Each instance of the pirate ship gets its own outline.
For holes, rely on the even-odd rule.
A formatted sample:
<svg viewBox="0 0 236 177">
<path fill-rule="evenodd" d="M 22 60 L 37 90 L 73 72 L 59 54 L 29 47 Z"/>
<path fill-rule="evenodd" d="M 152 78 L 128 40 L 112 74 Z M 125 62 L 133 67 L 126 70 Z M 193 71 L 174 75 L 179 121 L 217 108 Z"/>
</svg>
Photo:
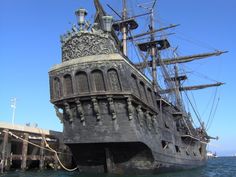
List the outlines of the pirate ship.
<svg viewBox="0 0 236 177">
<path fill-rule="evenodd" d="M 123 0 L 123 11 L 121 16 L 114 9 L 110 7 L 121 19 L 113 20 L 112 16 L 108 16 L 98 0 L 94 0 L 96 10 L 95 21 L 92 25 L 84 19 L 87 13 L 86 9 L 80 9 L 75 12 L 78 19 L 78 25 L 73 25 L 72 30 L 61 36 L 62 50 L 62 63 L 55 65 L 49 72 L 51 101 L 54 105 L 57 115 L 63 124 L 64 143 L 69 145 L 80 171 L 116 173 L 136 173 L 143 174 L 191 168 L 204 165 L 206 161 L 206 145 L 212 137 L 208 136 L 202 121 L 199 128 L 193 125 L 191 115 L 185 109 L 180 94 L 185 91 L 223 85 L 221 82 L 195 86 L 183 86 L 182 81 L 187 79 L 187 75 L 180 75 L 178 71 L 178 64 L 184 63 L 203 58 L 220 55 L 225 52 L 218 51 L 182 57 L 178 56 L 166 59 L 161 57 L 162 51 L 167 50 L 171 46 L 167 38 L 157 37 L 156 34 L 178 25 L 172 25 L 158 29 L 154 29 L 154 8 L 157 1 L 154 1 L 147 13 L 129 17 L 127 15 L 126 1 Z M 135 45 L 144 61 L 135 64 L 128 55 L 127 43 L 144 37 Z M 139 27 L 136 18 L 145 15 L 150 16 L 150 24 L 147 32 L 133 35 L 131 31 Z M 161 76 L 166 85 L 165 89 L 157 81 Z M 151 69 L 151 74 L 145 76 L 145 68 Z M 172 73 L 168 73 L 167 66 L 172 67 Z M 164 75 L 157 75 L 159 69 Z"/>
</svg>

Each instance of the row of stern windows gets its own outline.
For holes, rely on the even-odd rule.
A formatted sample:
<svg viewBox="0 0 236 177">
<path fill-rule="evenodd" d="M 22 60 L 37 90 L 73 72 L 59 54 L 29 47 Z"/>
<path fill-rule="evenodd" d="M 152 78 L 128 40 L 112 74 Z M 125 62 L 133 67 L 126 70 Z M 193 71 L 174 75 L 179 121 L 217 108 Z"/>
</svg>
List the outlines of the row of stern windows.
<svg viewBox="0 0 236 177">
<path fill-rule="evenodd" d="M 75 94 L 73 93 L 79 94 L 88 93 L 92 91 L 95 92 L 112 91 L 119 92 L 123 90 L 122 88 L 122 84 L 128 84 L 126 83 L 122 83 L 121 85 L 121 80 L 118 73 L 116 69 L 109 69 L 106 74 L 105 79 L 104 77 L 104 73 L 100 70 L 93 70 L 89 75 L 85 72 L 80 71 L 76 73 L 74 77 L 69 74 L 64 75 L 62 79 L 56 76 L 53 80 L 53 98 L 55 99 L 59 98 L 63 96 L 69 96 Z M 154 106 L 154 94 L 150 88 L 145 85 L 143 81 L 141 81 L 133 74 L 129 75 L 131 76 L 128 80 L 132 93 L 142 100 L 147 103 L 149 103 Z"/>
<path fill-rule="evenodd" d="M 70 74 L 65 74 L 61 80 L 58 76 L 53 79 L 53 95 L 54 99 L 61 98 L 59 97 L 72 95 L 75 93 L 79 94 L 88 93 L 91 91 L 100 92 L 108 90 L 114 91 L 118 91 L 118 92 L 122 90 L 121 85 L 117 71 L 114 69 L 109 69 L 107 73 L 107 77 L 108 79 L 106 83 L 102 70 L 95 70 L 91 72 L 91 75 L 87 75 L 87 73 L 82 71 L 77 72 L 73 78 Z M 91 82 L 88 81 L 91 80 Z"/>
</svg>

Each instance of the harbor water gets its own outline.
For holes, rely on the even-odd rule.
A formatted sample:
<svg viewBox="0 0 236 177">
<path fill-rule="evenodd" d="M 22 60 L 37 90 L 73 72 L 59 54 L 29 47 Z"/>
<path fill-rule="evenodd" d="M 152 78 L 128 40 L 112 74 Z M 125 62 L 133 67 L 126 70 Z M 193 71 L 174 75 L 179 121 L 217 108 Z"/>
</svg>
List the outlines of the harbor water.
<svg viewBox="0 0 236 177">
<path fill-rule="evenodd" d="M 196 169 L 184 171 L 181 171 L 173 173 L 168 173 L 157 175 L 145 175 L 139 176 L 142 177 L 236 177 L 236 157 L 217 157 L 219 158 L 209 159 L 207 164 L 204 167 Z M 91 174 L 75 172 L 55 171 L 50 170 L 40 171 L 33 170 L 31 171 L 22 172 L 20 171 L 11 171 L 0 175 L 0 177 L 139 177 L 138 175 L 120 175 L 98 174 Z"/>
</svg>

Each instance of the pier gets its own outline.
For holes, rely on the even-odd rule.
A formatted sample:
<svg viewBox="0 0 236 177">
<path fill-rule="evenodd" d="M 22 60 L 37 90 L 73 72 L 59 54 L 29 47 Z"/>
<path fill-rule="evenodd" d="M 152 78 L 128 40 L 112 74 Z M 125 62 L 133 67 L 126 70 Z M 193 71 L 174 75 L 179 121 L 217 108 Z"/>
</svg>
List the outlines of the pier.
<svg viewBox="0 0 236 177">
<path fill-rule="evenodd" d="M 69 149 L 62 141 L 62 133 L 56 131 L 46 130 L 35 127 L 18 125 L 14 125 L 6 123 L 0 122 L 0 153 L 1 151 L 0 160 L 0 168 L 1 172 L 7 171 L 11 169 L 19 169 L 23 170 L 32 169 L 36 168 L 41 170 L 51 168 L 55 170 L 72 166 L 72 157 L 71 153 Z"/>
</svg>

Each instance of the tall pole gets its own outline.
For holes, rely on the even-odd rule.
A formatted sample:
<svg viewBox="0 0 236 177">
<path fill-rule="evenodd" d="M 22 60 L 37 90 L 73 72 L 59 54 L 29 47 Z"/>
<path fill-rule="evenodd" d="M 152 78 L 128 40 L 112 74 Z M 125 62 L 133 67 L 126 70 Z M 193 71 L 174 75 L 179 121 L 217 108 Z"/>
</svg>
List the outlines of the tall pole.
<svg viewBox="0 0 236 177">
<path fill-rule="evenodd" d="M 12 125 L 14 126 L 15 117 L 16 103 L 16 98 L 12 98 L 11 101 L 11 106 L 13 110 L 12 115 Z"/>
<path fill-rule="evenodd" d="M 123 53 L 126 57 L 127 55 L 127 27 L 125 23 L 123 23 L 122 29 L 122 33 L 123 37 L 122 35 L 123 50 Z M 122 16 L 122 20 L 125 20 L 127 17 L 127 13 L 126 0 L 123 0 L 123 9 Z"/>
<path fill-rule="evenodd" d="M 177 63 L 174 67 L 175 73 L 175 84 L 176 90 L 175 88 L 176 94 L 176 98 L 177 106 L 182 109 L 182 105 L 180 91 L 180 82 L 178 72 L 178 68 Z"/>
<path fill-rule="evenodd" d="M 153 84 L 153 88 L 156 93 L 157 91 L 157 70 L 156 55 L 157 49 L 156 51 L 156 46 L 153 45 L 151 48 L 151 52 L 152 64 L 152 72 Z M 152 7 L 151 11 L 150 20 L 151 22 L 150 31 L 153 32 L 153 34 L 152 32 L 151 35 L 151 41 L 154 41 L 155 39 L 154 32 L 153 31 L 154 31 L 154 11 Z"/>
</svg>

